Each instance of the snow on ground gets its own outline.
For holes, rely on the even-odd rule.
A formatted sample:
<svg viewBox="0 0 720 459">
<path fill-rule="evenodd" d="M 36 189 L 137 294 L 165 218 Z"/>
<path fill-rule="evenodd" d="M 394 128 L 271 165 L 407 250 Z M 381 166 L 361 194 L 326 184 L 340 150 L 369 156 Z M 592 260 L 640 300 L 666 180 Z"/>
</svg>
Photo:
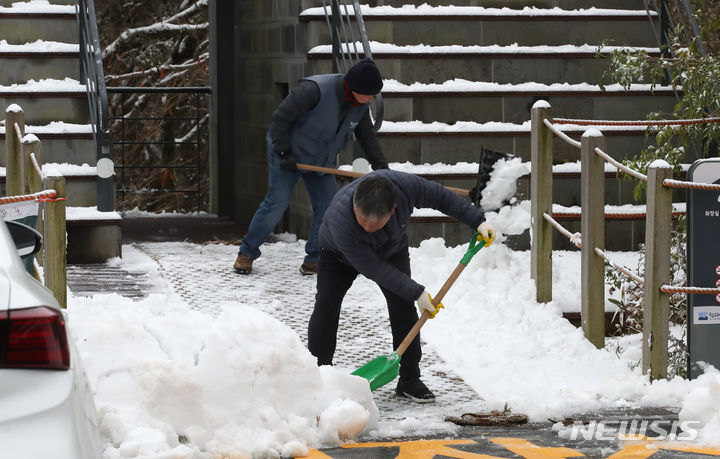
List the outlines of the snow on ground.
<svg viewBox="0 0 720 459">
<path fill-rule="evenodd" d="M 448 406 L 440 396 L 434 405 L 406 409 L 404 419 L 389 418 L 378 408 L 384 388 L 371 395 L 365 380 L 350 375 L 347 366 L 317 368 L 306 347 L 303 329 L 314 301 L 314 279 L 298 274 L 304 243 L 289 236 L 265 245 L 253 276 L 237 276 L 230 271 L 238 247 L 223 244 L 147 243 L 123 247 L 124 257 L 110 262 L 133 272 L 143 272 L 153 287 L 146 298 L 134 301 L 112 293 L 69 297 L 69 323 L 82 354 L 100 416 L 106 458 L 231 457 L 246 454 L 263 457 L 304 455 L 311 448 L 335 445 L 356 439 L 455 433 L 458 427 L 441 419 L 460 406 Z M 529 252 L 509 250 L 499 237 L 495 244 L 479 251 L 443 300 L 446 308 L 422 329 L 425 355 L 438 355 L 476 394 L 476 403 L 489 410 L 509 405 L 514 412 L 527 413 L 532 421 L 610 408 L 669 407 L 680 410 L 680 418 L 703 422 L 698 441 L 720 445 L 720 374 L 713 369 L 693 382 L 678 378 L 650 383 L 638 368 L 640 337 L 626 337 L 600 351 L 590 344 L 579 330 L 562 318 L 562 311 L 579 311 L 580 298 L 579 251 L 553 253 L 553 302 L 537 304 L 530 275 Z M 341 322 L 341 327 L 357 326 L 355 344 L 371 346 L 388 339 L 389 330 L 367 325 L 385 312 L 382 294 L 372 283 L 360 277 L 347 296 L 343 312 L 360 320 Z M 442 239 L 432 238 L 410 249 L 413 277 L 435 293 L 457 265 L 467 246 L 447 247 Z M 529 227 L 529 215 L 522 203 L 488 213 L 488 218 L 501 232 L 514 225 L 516 232 Z M 634 269 L 639 255 L 635 253 L 610 253 L 610 257 Z M 522 172 L 517 163 L 511 160 L 499 178 Z M 510 192 L 510 183 L 495 190 L 500 195 Z M 355 368 L 367 362 L 364 356 L 356 356 Z M 347 344 L 339 340 L 338 354 Z"/>
</svg>

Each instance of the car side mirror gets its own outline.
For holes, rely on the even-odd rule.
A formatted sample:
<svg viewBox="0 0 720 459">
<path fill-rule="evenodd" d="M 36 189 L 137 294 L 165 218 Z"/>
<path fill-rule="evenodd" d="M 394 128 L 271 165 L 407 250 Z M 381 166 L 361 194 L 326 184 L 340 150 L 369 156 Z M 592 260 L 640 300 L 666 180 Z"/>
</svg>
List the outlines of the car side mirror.
<svg viewBox="0 0 720 459">
<path fill-rule="evenodd" d="M 23 258 L 33 255 L 40 251 L 42 247 L 42 235 L 34 229 L 26 225 L 13 221 L 5 221 L 6 224 L 17 249 L 19 256 Z"/>
</svg>

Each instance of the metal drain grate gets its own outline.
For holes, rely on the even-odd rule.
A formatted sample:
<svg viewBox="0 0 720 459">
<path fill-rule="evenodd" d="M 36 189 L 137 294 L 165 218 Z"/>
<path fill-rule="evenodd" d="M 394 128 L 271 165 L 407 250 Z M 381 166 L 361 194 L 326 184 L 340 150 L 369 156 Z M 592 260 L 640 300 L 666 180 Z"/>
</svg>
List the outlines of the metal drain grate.
<svg viewBox="0 0 720 459">
<path fill-rule="evenodd" d="M 105 264 L 83 264 L 81 265 L 67 265 L 67 279 L 68 287 L 74 296 L 90 296 L 100 293 L 116 293 L 122 296 L 134 299 L 141 299 L 147 296 L 147 293 L 151 286 L 147 272 L 136 272 Z"/>
</svg>

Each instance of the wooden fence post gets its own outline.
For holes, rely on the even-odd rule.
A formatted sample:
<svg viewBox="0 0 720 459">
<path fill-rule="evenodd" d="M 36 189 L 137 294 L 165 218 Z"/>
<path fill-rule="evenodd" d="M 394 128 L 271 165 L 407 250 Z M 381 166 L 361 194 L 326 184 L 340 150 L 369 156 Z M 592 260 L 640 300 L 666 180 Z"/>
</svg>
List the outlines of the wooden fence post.
<svg viewBox="0 0 720 459">
<path fill-rule="evenodd" d="M 45 203 L 44 218 L 44 265 L 45 283 L 63 308 L 67 308 L 67 285 L 66 262 L 66 223 L 65 188 L 65 177 L 56 175 L 45 177 L 43 183 L 45 189 L 54 189 L 57 193 L 57 197 L 53 200 Z"/>
<path fill-rule="evenodd" d="M 668 187 L 663 186 L 663 181 L 672 177 L 672 167 L 664 160 L 656 160 L 648 167 L 645 255 L 645 265 L 643 307 L 642 369 L 644 374 L 649 374 L 652 380 L 666 378 L 668 365 L 669 297 L 660 291 L 661 285 L 670 284 L 670 258 L 672 215 L 672 190 Z"/>
<path fill-rule="evenodd" d="M 543 119 L 551 119 L 551 106 L 545 101 L 537 101 L 532 108 L 531 119 L 531 229 L 532 233 L 531 260 L 531 278 L 535 280 L 536 294 L 536 301 L 540 303 L 552 301 L 552 225 L 543 218 L 544 213 L 552 214 L 552 171 L 553 149 L 553 134 L 543 123 Z"/>
<path fill-rule="evenodd" d="M 582 242 L 581 253 L 581 303 L 582 325 L 586 338 L 598 348 L 604 348 L 605 324 L 604 308 L 605 304 L 605 260 L 594 251 L 596 247 L 604 251 L 605 246 L 604 191 L 604 160 L 593 151 L 597 147 L 605 149 L 605 140 L 601 132 L 594 128 L 589 128 L 583 135 L 581 141 L 581 225 Z"/>
<path fill-rule="evenodd" d="M 6 188 L 5 192 L 6 196 L 22 195 L 24 187 L 23 180 L 22 140 L 25 128 L 24 121 L 24 112 L 17 104 L 11 104 L 6 110 L 5 138 L 6 150 Z M 20 134 L 19 138 L 15 128 L 16 123 L 20 129 Z"/>
</svg>

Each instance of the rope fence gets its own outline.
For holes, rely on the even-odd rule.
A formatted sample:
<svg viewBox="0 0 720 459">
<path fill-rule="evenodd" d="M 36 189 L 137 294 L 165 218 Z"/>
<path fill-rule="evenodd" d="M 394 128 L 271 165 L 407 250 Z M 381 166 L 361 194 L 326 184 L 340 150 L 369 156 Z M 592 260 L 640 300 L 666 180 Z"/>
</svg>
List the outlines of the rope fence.
<svg viewBox="0 0 720 459">
<path fill-rule="evenodd" d="M 38 163 L 35 153 L 33 152 L 34 153 L 30 153 L 29 157 L 32 164 L 40 180 L 43 180 L 45 177 L 43 172 L 41 168 Z"/>
<path fill-rule="evenodd" d="M 645 280 L 634 273 L 628 268 L 613 261 L 606 253 L 606 252 L 596 247 L 595 246 L 594 251 L 600 256 L 609 264 L 616 269 L 634 281 L 639 285 L 643 285 Z"/>
<path fill-rule="evenodd" d="M 678 293 L 693 294 L 720 294 L 720 288 L 713 288 L 691 287 L 687 287 L 668 285 L 663 285 L 660 289 L 663 293 L 672 294 Z"/>
<path fill-rule="evenodd" d="M 13 124 L 13 128 L 17 137 L 17 139 L 22 139 L 23 137 L 22 133 L 22 129 L 18 123 L 16 122 L 14 123 Z"/>
<path fill-rule="evenodd" d="M 599 148 L 596 147 L 593 151 L 601 157 L 607 162 L 611 164 L 620 170 L 621 170 L 627 174 L 632 176 L 642 181 L 647 182 L 647 176 L 624 165 L 613 158 L 604 152 Z"/>
<path fill-rule="evenodd" d="M 582 248 L 582 238 L 581 233 L 578 232 L 572 233 L 560 224 L 551 216 L 544 212 L 543 218 L 553 225 L 559 232 L 565 236 L 578 248 Z M 605 251 L 595 247 L 594 251 L 613 267 L 640 285 L 644 285 L 644 280 L 632 272 L 626 267 L 615 262 L 607 255 Z"/>
<path fill-rule="evenodd" d="M 531 221 L 533 234 L 531 253 L 531 277 L 535 280 L 537 302 L 552 301 L 552 264 L 547 262 L 552 256 L 552 228 L 556 229 L 582 251 L 581 273 L 582 281 L 581 309 L 583 330 L 587 339 L 599 348 L 604 347 L 605 263 L 643 287 L 643 346 L 642 369 L 654 379 L 667 378 L 669 295 L 675 294 L 700 295 L 713 294 L 720 302 L 720 288 L 689 287 L 670 285 L 670 247 L 672 219 L 687 212 L 672 207 L 672 188 L 720 191 L 720 184 L 690 182 L 672 179 L 672 168 L 666 163 L 653 163 L 648 166 L 647 175 L 624 165 L 605 152 L 605 139 L 601 132 L 587 130 L 579 143 L 560 130 L 559 125 L 616 126 L 646 126 L 720 124 L 720 118 L 677 120 L 625 121 L 552 118 L 550 103 L 539 101 L 533 106 L 531 122 L 531 145 L 532 169 L 530 194 L 533 198 Z M 553 134 L 572 146 L 581 150 L 581 205 L 579 211 L 552 212 L 552 192 Z M 642 218 L 646 220 L 644 277 L 639 276 L 626 267 L 612 260 L 605 251 L 605 220 L 620 218 L 635 219 Z M 629 176 L 647 183 L 647 202 L 643 211 L 606 212 L 604 200 L 604 163 L 610 164 Z M 581 232 L 572 233 L 556 221 L 580 216 Z"/>
<path fill-rule="evenodd" d="M 20 195 L 4 197 L 0 197 L 0 204 L 5 204 L 21 202 L 28 201 L 37 201 L 56 200 L 52 198 L 57 198 L 57 193 L 53 188 L 48 190 L 44 190 L 36 193 L 24 195 Z"/>
<path fill-rule="evenodd" d="M 711 184 L 696 182 L 690 182 L 682 181 L 671 179 L 666 179 L 663 181 L 663 185 L 670 188 L 698 189 L 703 190 L 707 190 L 720 191 L 720 184 Z"/>
<path fill-rule="evenodd" d="M 606 211 L 603 217 L 608 220 L 637 219 L 645 219 L 647 216 L 647 212 L 638 211 L 634 212 Z M 582 212 L 580 211 L 572 212 L 574 211 L 556 211 L 552 213 L 553 218 L 560 219 L 576 219 L 582 216 Z M 671 214 L 674 219 L 682 215 L 686 215 L 687 211 L 678 210 L 674 210 Z"/>
<path fill-rule="evenodd" d="M 553 124 L 565 124 L 585 126 L 684 126 L 691 125 L 716 124 L 720 124 L 720 118 L 715 117 L 713 118 L 704 118 L 680 120 L 594 120 L 580 119 L 558 118 L 553 119 Z"/>
<path fill-rule="evenodd" d="M 543 121 L 544 125 L 548 127 L 549 129 L 559 137 L 572 146 L 579 148 L 581 147 L 581 142 L 575 140 L 570 137 L 561 130 L 554 126 L 553 122 L 546 118 Z"/>
<path fill-rule="evenodd" d="M 581 233 L 577 232 L 576 233 L 572 233 L 560 224 L 551 216 L 546 213 L 543 213 L 543 218 L 550 223 L 562 234 L 568 238 L 576 247 L 581 248 L 582 244 L 581 237 Z"/>
</svg>

